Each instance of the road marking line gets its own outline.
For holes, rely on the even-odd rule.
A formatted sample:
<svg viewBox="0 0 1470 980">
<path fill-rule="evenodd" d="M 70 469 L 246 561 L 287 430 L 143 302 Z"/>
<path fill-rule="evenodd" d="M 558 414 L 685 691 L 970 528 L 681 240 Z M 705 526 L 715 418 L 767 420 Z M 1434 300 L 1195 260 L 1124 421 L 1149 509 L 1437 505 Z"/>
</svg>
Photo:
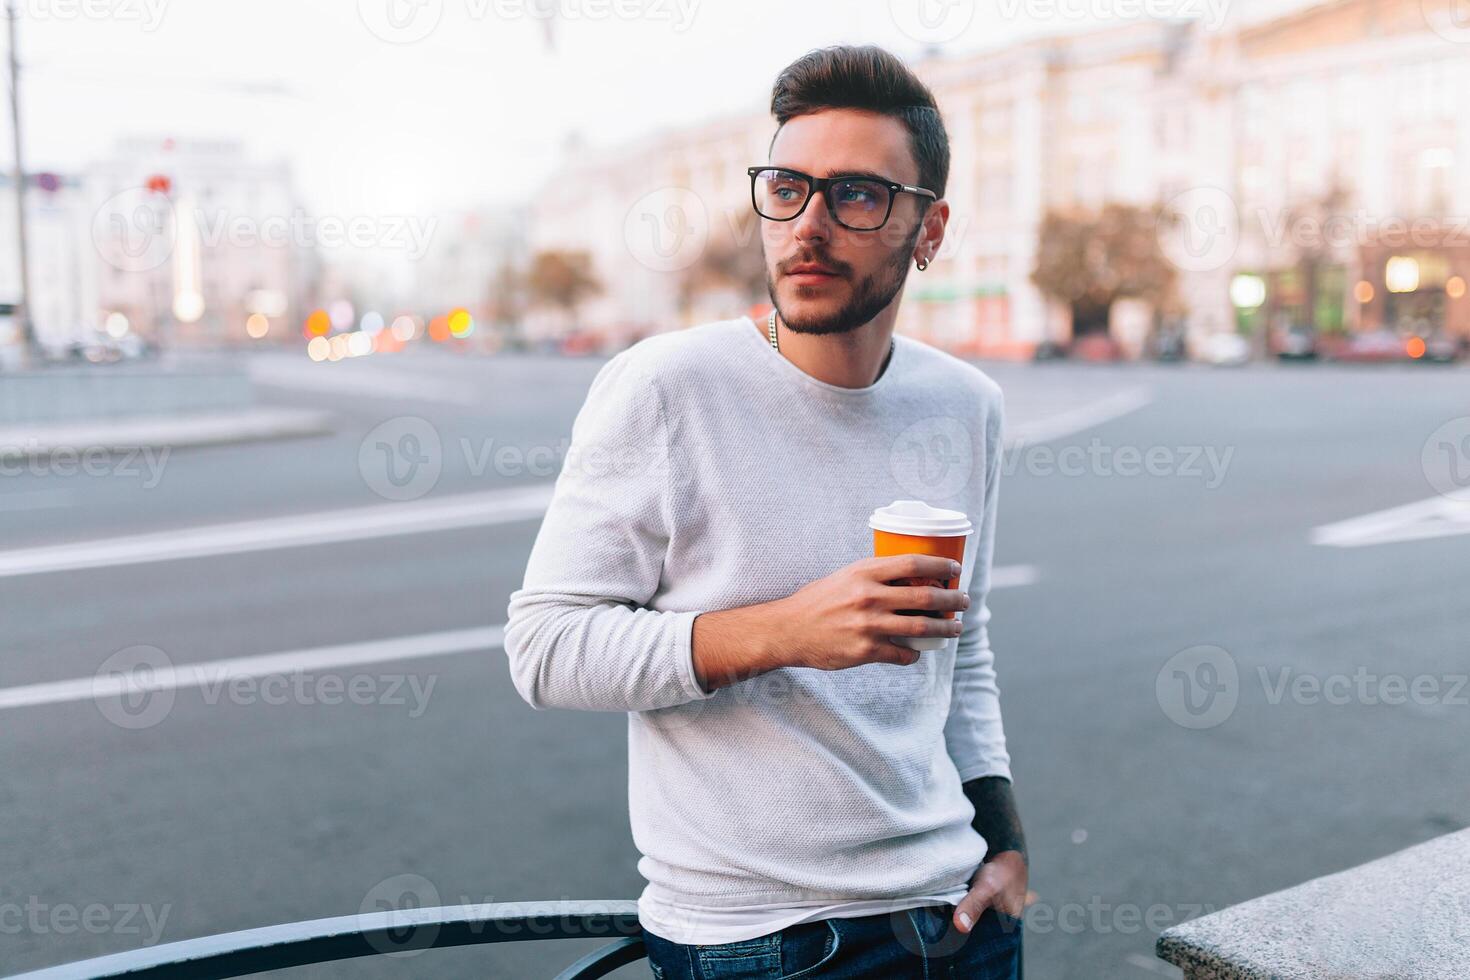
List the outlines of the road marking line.
<svg viewBox="0 0 1470 980">
<path fill-rule="evenodd" d="M 524 521 L 541 517 L 551 501 L 553 482 L 523 488 L 440 497 L 421 501 L 345 508 L 339 510 L 93 540 L 62 545 L 0 550 L 0 578 L 130 565 L 334 543 Z M 993 566 L 991 588 L 1031 585 L 1039 578 L 1034 565 Z"/>
<path fill-rule="evenodd" d="M 1470 501 L 1461 501 L 1448 497 L 1438 496 L 1426 500 L 1374 512 L 1357 517 L 1319 526 L 1312 530 L 1311 539 L 1314 544 L 1344 548 L 1427 539 L 1470 533 Z"/>
<path fill-rule="evenodd" d="M 1145 407 L 1153 401 L 1153 395 L 1147 388 L 1136 387 L 1127 389 L 1094 401 L 1044 417 L 1007 426 L 1005 441 L 1007 448 L 1042 443 L 1069 436 L 1105 423 Z"/>
<path fill-rule="evenodd" d="M 396 638 L 184 664 L 153 670 L 146 683 L 122 673 L 100 675 L 0 689 L 0 710 L 105 698 L 127 694 L 227 684 L 234 679 L 329 670 L 336 668 L 480 651 L 503 646 L 504 626 L 492 626 L 431 633 Z"/>
<path fill-rule="evenodd" d="M 418 501 L 354 507 L 337 510 L 196 527 L 72 543 L 0 551 L 0 577 L 6 577 L 231 554 L 515 522 L 541 517 L 549 504 L 554 484 L 548 483 L 528 487 L 430 498 Z"/>
<path fill-rule="evenodd" d="M 149 692 L 226 684 L 235 679 L 299 673 L 487 650 L 503 646 L 505 624 L 360 642 L 183 664 L 153 670 L 145 685 L 133 676 L 112 673 L 0 689 L 0 710 L 29 707 Z M 992 570 L 992 589 L 1022 586 L 1034 583 L 1038 576 L 1034 566 L 1000 566 Z"/>
<path fill-rule="evenodd" d="M 143 415 L 92 421 L 50 423 L 32 426 L 16 426 L 0 429 L 0 459 L 26 460 L 67 452 L 77 455 L 95 451 L 120 452 L 141 449 L 150 454 L 145 460 L 152 469 L 152 453 L 157 449 L 161 468 L 171 448 L 228 444 L 266 438 L 315 436 L 332 432 L 333 425 L 330 413 L 315 410 L 261 407 L 231 411 L 215 411 L 189 416 Z"/>
</svg>

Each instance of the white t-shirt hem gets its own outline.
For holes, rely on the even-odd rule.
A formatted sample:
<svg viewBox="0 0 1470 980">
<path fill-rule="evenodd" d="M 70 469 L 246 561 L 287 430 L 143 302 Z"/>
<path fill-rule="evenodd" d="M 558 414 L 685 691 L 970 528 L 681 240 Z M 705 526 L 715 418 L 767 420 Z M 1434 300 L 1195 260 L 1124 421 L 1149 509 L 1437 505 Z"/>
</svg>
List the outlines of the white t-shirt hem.
<svg viewBox="0 0 1470 980">
<path fill-rule="evenodd" d="M 796 924 L 828 918 L 849 918 L 888 913 L 929 905 L 957 904 L 969 891 L 961 888 L 948 893 L 929 894 L 899 899 L 861 900 L 837 903 L 812 902 L 794 905 L 781 903 L 730 908 L 663 906 L 641 897 L 638 902 L 640 925 L 669 942 L 688 945 L 708 945 L 742 941 L 761 937 Z"/>
</svg>

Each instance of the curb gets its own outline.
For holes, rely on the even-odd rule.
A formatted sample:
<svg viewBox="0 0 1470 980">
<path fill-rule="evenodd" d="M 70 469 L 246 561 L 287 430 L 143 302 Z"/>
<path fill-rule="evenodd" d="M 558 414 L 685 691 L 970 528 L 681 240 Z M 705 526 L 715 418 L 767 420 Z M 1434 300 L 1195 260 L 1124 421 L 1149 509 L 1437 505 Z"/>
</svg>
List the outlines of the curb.
<svg viewBox="0 0 1470 980">
<path fill-rule="evenodd" d="M 117 452 L 153 448 L 176 448 L 327 434 L 335 429 L 329 412 L 302 409 L 264 408 L 182 416 L 173 415 L 139 416 L 116 419 L 0 428 L 0 460 L 57 455 L 62 452 Z"/>
</svg>

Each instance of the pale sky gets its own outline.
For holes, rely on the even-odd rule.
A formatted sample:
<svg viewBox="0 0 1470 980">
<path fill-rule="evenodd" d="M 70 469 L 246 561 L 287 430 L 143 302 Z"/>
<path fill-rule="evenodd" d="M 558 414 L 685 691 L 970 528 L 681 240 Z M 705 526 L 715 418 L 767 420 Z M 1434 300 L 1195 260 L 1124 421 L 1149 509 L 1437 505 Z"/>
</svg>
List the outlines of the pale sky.
<svg viewBox="0 0 1470 980">
<path fill-rule="evenodd" d="M 316 213 L 418 213 L 496 202 L 537 187 L 565 133 L 578 129 L 595 146 L 621 142 L 646 131 L 764 105 L 778 70 L 809 48 L 844 42 L 878 43 L 909 59 L 918 55 L 926 28 L 948 37 L 946 51 L 992 47 L 1023 36 L 1117 24 L 1127 12 L 1164 11 L 1211 19 L 1232 2 L 1237 13 L 1299 5 L 1307 0 L 519 0 L 19 0 L 27 169 L 73 171 L 106 152 L 116 137 L 134 135 L 241 139 L 255 160 L 289 159 L 300 201 Z M 542 18 L 527 12 L 543 1 L 558 10 L 555 53 L 545 47 Z M 10 158 L 8 133 L 0 157 Z"/>
</svg>

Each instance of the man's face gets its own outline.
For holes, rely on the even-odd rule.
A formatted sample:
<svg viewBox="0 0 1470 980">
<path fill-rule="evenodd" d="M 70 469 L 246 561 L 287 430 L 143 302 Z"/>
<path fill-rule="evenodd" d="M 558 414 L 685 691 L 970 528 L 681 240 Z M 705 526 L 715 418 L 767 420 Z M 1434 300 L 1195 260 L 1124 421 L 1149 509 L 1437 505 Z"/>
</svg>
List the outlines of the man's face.
<svg viewBox="0 0 1470 980">
<path fill-rule="evenodd" d="M 814 193 L 799 217 L 788 221 L 760 220 L 769 294 L 787 327 L 799 333 L 827 334 L 851 331 L 870 321 L 892 303 L 902 288 L 917 249 L 930 258 L 942 235 L 947 206 L 935 207 L 926 196 L 904 193 L 896 195 L 887 224 L 875 231 L 854 231 L 835 222 L 829 211 L 823 193 Z M 909 150 L 907 130 L 897 119 L 859 110 L 837 109 L 792 118 L 780 129 L 772 148 L 770 164 L 821 177 L 855 173 L 874 173 L 907 185 L 919 185 L 917 165 Z M 830 274 L 801 273 L 803 265 L 818 265 Z"/>
</svg>

